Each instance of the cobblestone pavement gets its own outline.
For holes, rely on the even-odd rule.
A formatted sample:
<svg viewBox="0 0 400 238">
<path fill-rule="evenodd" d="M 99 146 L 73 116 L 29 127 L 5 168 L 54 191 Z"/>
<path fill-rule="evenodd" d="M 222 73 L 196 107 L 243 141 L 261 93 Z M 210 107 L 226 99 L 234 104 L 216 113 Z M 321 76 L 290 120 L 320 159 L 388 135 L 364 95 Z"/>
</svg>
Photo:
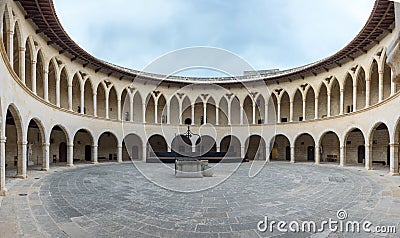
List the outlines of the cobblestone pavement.
<svg viewBox="0 0 400 238">
<path fill-rule="evenodd" d="M 256 178 L 247 177 L 250 164 L 243 164 L 236 173 L 223 183 L 213 188 L 201 192 L 189 193 L 182 193 L 166 190 L 145 179 L 131 163 L 118 164 L 78 165 L 74 168 L 60 167 L 52 167 L 50 172 L 31 171 L 27 180 L 10 180 L 8 195 L 0 200 L 0 237 L 275 237 L 400 237 L 400 234 L 377 234 L 331 233 L 327 231 L 320 233 L 273 233 L 257 231 L 257 223 L 267 215 L 269 221 L 311 221 L 320 222 L 331 218 L 337 220 L 337 211 L 343 209 L 348 213 L 348 220 L 359 221 L 370 221 L 375 225 L 395 225 L 400 230 L 400 178 L 387 175 L 387 171 L 369 171 L 356 167 L 341 168 L 336 165 L 291 164 L 287 163 L 274 162 L 267 165 Z M 176 179 L 173 174 L 165 175 L 163 165 L 138 163 L 138 166 L 149 169 L 174 182 Z M 194 185 L 204 179 L 180 179 L 186 184 Z"/>
</svg>

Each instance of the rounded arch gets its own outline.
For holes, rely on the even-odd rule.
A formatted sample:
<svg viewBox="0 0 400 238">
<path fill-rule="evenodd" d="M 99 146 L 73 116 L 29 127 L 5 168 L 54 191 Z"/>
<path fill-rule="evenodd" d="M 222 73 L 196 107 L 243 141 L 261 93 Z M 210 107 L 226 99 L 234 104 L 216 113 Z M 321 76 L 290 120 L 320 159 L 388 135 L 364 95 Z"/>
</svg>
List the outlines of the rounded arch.
<svg viewBox="0 0 400 238">
<path fill-rule="evenodd" d="M 326 131 L 321 135 L 319 140 L 317 146 L 319 146 L 320 160 L 322 162 L 337 162 L 338 164 L 340 157 L 340 139 L 337 133 L 331 130 L 327 131 Z"/>
<path fill-rule="evenodd" d="M 199 157 L 200 156 L 204 155 L 210 152 L 217 152 L 217 147 L 216 142 L 214 138 L 208 135 L 203 135 L 205 136 L 202 136 L 196 140 L 196 148 L 195 146 L 196 153 Z"/>
<path fill-rule="evenodd" d="M 232 135 L 228 135 L 224 137 L 223 137 L 220 143 L 220 151 L 222 152 L 226 152 L 226 157 L 241 157 L 241 143 L 237 136 Z"/>
<path fill-rule="evenodd" d="M 286 135 L 282 134 L 278 134 L 271 138 L 271 139 L 269 143 L 270 145 L 271 151 L 270 160 L 286 161 L 290 161 L 291 159 L 291 147 L 289 138 Z"/>
<path fill-rule="evenodd" d="M 81 128 L 74 133 L 74 143 L 73 141 L 74 147 L 74 160 L 96 162 L 93 153 L 92 155 L 92 151 L 94 144 L 98 144 L 96 143 L 98 142 L 94 143 L 94 138 L 93 134 L 89 129 L 85 128 Z"/>
<path fill-rule="evenodd" d="M 98 146 L 98 159 L 99 161 L 103 160 L 108 161 L 116 161 L 117 159 L 119 142 L 118 137 L 114 132 L 108 130 L 103 132 L 102 132 L 99 137 L 97 142 Z"/>
<path fill-rule="evenodd" d="M 149 158 L 159 158 L 159 156 L 158 155 L 163 152 L 168 152 L 168 147 L 167 143 L 165 139 L 162 135 L 156 134 L 155 134 L 148 138 L 146 146 L 146 153 L 147 157 L 146 160 Z"/>
<path fill-rule="evenodd" d="M 172 141 L 171 146 L 171 150 L 179 154 L 183 154 L 192 152 L 192 144 L 191 140 L 187 137 L 183 135 L 176 135 Z"/>
<path fill-rule="evenodd" d="M 50 132 L 49 136 L 50 136 L 49 140 L 50 144 L 50 161 L 54 164 L 59 162 L 66 163 L 67 163 L 68 153 L 67 147 L 71 144 L 70 134 L 68 130 L 63 125 L 57 124 L 52 126 Z"/>
<path fill-rule="evenodd" d="M 23 140 L 24 128 L 23 124 L 24 125 L 21 114 L 18 108 L 15 104 L 12 103 L 7 106 L 7 112 L 5 120 L 6 123 L 3 124 L 4 128 L 4 130 L 6 130 L 5 126 L 6 128 L 7 123 L 13 123 L 13 125 L 15 125 L 17 133 L 17 139 L 21 141 Z M 7 122 L 7 119 L 11 119 L 12 121 Z"/>
<path fill-rule="evenodd" d="M 124 137 L 123 142 L 123 149 L 126 148 L 123 151 L 123 160 L 137 160 L 142 161 L 143 159 L 143 143 L 141 137 L 136 134 L 132 133 L 129 133 Z"/>
<path fill-rule="evenodd" d="M 307 133 L 302 133 L 295 138 L 294 146 L 295 148 L 295 155 L 296 161 L 305 162 L 310 161 L 315 162 L 315 142 L 314 138 L 311 134 Z"/>
<path fill-rule="evenodd" d="M 245 160 L 266 160 L 267 157 L 266 152 L 266 145 L 265 141 L 263 137 L 259 135 L 252 135 L 246 139 L 245 146 L 246 151 L 245 154 Z"/>
<path fill-rule="evenodd" d="M 353 128 L 349 130 L 348 130 L 343 141 L 343 145 L 345 150 L 345 154 L 342 162 L 341 163 L 342 165 L 349 164 L 360 164 L 364 163 L 365 159 L 365 136 L 363 132 L 358 128 Z"/>
</svg>

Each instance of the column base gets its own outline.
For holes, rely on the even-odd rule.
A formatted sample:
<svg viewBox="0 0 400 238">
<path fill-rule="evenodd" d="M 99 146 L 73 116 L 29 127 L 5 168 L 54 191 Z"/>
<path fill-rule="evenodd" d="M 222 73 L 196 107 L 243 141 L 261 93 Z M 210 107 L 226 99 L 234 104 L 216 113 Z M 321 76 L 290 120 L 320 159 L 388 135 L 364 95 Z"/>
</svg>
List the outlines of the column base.
<svg viewBox="0 0 400 238">
<path fill-rule="evenodd" d="M 42 168 L 41 171 L 45 171 L 45 172 L 49 171 L 49 168 Z"/>
<path fill-rule="evenodd" d="M 320 165 L 320 162 L 316 162 L 313 164 L 317 165 Z"/>
<path fill-rule="evenodd" d="M 74 164 L 67 164 L 66 166 L 70 167 L 74 167 Z"/>
<path fill-rule="evenodd" d="M 94 165 L 99 163 L 97 162 L 91 162 L 91 164 L 95 164 Z"/>
<path fill-rule="evenodd" d="M 390 172 L 390 176 L 399 176 L 399 173 L 396 173 Z"/>
<path fill-rule="evenodd" d="M 6 196 L 7 194 L 7 189 L 2 189 L 4 190 L 0 190 L 0 196 Z"/>
<path fill-rule="evenodd" d="M 295 164 L 297 162 L 293 161 L 290 161 L 291 164 Z"/>
<path fill-rule="evenodd" d="M 372 167 L 365 167 L 366 170 L 371 171 L 375 169 Z"/>
<path fill-rule="evenodd" d="M 27 177 L 27 175 L 16 175 L 15 178 L 26 179 Z"/>
</svg>

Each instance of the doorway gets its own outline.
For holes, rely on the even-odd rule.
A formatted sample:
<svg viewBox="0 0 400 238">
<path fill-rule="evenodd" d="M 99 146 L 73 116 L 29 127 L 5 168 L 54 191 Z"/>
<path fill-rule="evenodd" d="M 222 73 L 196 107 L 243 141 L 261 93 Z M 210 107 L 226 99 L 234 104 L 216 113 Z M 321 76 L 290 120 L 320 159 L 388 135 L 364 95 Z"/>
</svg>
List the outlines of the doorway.
<svg viewBox="0 0 400 238">
<path fill-rule="evenodd" d="M 365 146 L 363 145 L 359 146 L 358 147 L 358 163 L 364 163 L 365 157 Z"/>
<path fill-rule="evenodd" d="M 91 156 L 92 158 L 91 151 L 91 147 L 90 145 L 86 145 L 85 148 L 85 161 L 91 161 Z"/>
<path fill-rule="evenodd" d="M 290 146 L 286 146 L 286 160 L 289 161 L 292 159 L 290 158 L 291 156 L 291 150 Z"/>
<path fill-rule="evenodd" d="M 67 146 L 65 142 L 61 142 L 63 143 L 60 143 L 59 148 L 59 161 L 62 162 L 67 162 Z"/>
<path fill-rule="evenodd" d="M 315 157 L 315 155 L 314 150 L 315 150 L 314 146 L 308 146 L 307 151 L 307 155 L 308 161 L 314 161 Z"/>
</svg>

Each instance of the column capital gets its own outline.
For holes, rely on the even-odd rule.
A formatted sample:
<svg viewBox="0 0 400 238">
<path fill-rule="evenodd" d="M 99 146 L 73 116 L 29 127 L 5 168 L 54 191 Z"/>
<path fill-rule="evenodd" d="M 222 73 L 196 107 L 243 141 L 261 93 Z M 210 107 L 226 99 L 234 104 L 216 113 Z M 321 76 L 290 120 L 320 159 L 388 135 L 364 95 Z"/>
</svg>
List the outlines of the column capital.
<svg viewBox="0 0 400 238">
<path fill-rule="evenodd" d="M 51 145 L 49 144 L 51 143 L 42 143 L 42 146 L 46 146 L 46 147 Z"/>
<path fill-rule="evenodd" d="M 98 144 L 94 144 L 93 143 L 92 148 L 98 148 Z"/>
<path fill-rule="evenodd" d="M 6 143 L 7 139 L 7 137 L 0 137 L 0 143 Z"/>
<path fill-rule="evenodd" d="M 70 143 L 66 145 L 68 146 L 66 147 L 73 147 L 74 146 L 73 142 L 72 144 Z"/>
<path fill-rule="evenodd" d="M 19 51 L 21 51 L 25 52 L 26 50 L 26 48 L 24 47 L 19 47 Z"/>
</svg>

